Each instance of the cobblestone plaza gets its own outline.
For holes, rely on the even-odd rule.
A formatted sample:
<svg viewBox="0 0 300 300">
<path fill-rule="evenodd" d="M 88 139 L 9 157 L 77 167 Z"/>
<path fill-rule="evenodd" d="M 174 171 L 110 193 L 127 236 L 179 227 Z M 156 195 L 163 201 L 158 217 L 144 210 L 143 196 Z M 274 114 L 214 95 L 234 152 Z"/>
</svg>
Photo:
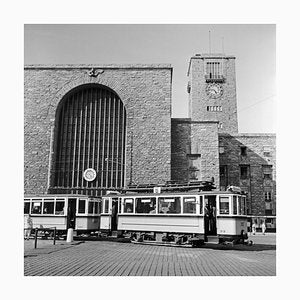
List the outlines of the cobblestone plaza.
<svg viewBox="0 0 300 300">
<path fill-rule="evenodd" d="M 276 276 L 276 257 L 275 234 L 269 234 L 265 236 L 259 235 L 249 237 L 254 241 L 254 246 L 237 245 L 215 246 L 199 248 L 168 247 L 144 245 L 137 245 L 129 243 L 120 243 L 105 241 L 91 241 L 68 243 L 59 240 L 54 247 L 51 241 L 38 240 L 38 249 L 33 249 L 33 240 L 25 241 L 24 276 Z"/>
</svg>

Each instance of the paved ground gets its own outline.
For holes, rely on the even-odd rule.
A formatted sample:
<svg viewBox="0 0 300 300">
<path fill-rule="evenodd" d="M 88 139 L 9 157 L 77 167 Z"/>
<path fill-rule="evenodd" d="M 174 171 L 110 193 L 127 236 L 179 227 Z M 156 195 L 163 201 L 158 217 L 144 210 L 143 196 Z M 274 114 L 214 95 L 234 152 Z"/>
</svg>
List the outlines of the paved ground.
<svg viewBox="0 0 300 300">
<path fill-rule="evenodd" d="M 276 276 L 276 234 L 257 234 L 249 238 L 255 242 L 253 246 L 238 245 L 233 247 L 229 245 L 198 248 L 188 248 L 142 245 L 137 245 L 129 243 L 120 243 L 104 241 L 91 241 L 68 243 L 58 240 L 55 246 L 51 240 L 38 240 L 38 249 L 34 249 L 34 240 L 24 241 L 24 276 L 31 276 L 145 276 Z"/>
</svg>

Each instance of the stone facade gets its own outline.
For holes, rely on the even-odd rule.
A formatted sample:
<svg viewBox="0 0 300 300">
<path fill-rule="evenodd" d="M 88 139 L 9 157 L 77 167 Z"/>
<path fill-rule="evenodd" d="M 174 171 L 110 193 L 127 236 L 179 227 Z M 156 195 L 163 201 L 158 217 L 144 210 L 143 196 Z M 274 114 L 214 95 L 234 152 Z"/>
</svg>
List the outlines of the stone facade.
<svg viewBox="0 0 300 300">
<path fill-rule="evenodd" d="M 188 71 L 189 112 L 189 116 L 192 121 L 219 121 L 220 125 L 218 129 L 220 133 L 231 133 L 233 134 L 238 132 L 237 113 L 236 90 L 235 65 L 235 57 L 218 54 L 211 55 L 205 54 L 199 55 L 197 54 L 190 59 Z M 206 64 L 210 62 L 218 63 L 220 64 L 219 75 L 220 79 L 215 82 L 207 78 L 207 68 Z M 207 89 L 210 84 L 216 84 L 221 88 L 221 92 L 219 96 L 214 97 L 209 95 Z M 218 110 L 208 110 L 208 108 L 218 108 Z"/>
<path fill-rule="evenodd" d="M 220 134 L 219 137 L 220 165 L 222 169 L 220 176 L 220 189 L 225 190 L 228 185 L 240 186 L 242 190 L 246 192 L 248 196 L 248 213 L 255 215 L 276 215 L 276 138 L 274 134 L 239 134 L 235 135 Z M 271 198 L 265 201 L 265 193 L 270 192 Z M 247 174 L 241 174 L 241 167 L 247 168 Z"/>
<path fill-rule="evenodd" d="M 276 134 L 238 134 L 235 65 L 235 57 L 222 54 L 197 54 L 190 59 L 188 73 L 189 119 L 172 119 L 172 166 L 171 179 L 184 181 L 193 179 L 204 180 L 214 177 L 216 188 L 224 190 L 230 185 L 239 186 L 247 193 L 248 213 L 257 216 L 276 215 Z M 210 94 L 208 89 L 211 85 L 216 86 L 222 90 L 218 95 Z M 219 109 L 210 110 L 211 107 Z"/>
<path fill-rule="evenodd" d="M 48 193 L 51 184 L 50 180 L 53 168 L 54 147 L 57 129 L 57 108 L 69 92 L 83 85 L 94 84 L 106 87 L 114 91 L 125 105 L 126 113 L 126 157 L 125 184 L 164 183 L 170 180 L 179 181 L 214 180 L 217 189 L 225 190 L 229 185 L 240 186 L 248 195 L 248 213 L 257 216 L 276 215 L 276 138 L 274 134 L 238 134 L 235 65 L 235 57 L 218 54 L 208 55 L 194 55 L 189 62 L 188 77 L 189 118 L 181 119 L 171 119 L 171 95 L 172 67 L 166 64 L 146 65 L 127 65 L 25 66 L 25 129 L 25 153 L 24 162 L 25 194 Z M 218 64 L 218 76 L 216 80 L 207 76 L 207 63 Z M 207 91 L 211 84 L 220 88 L 221 92 L 215 96 Z"/>
<path fill-rule="evenodd" d="M 25 102 L 24 119 L 24 150 L 25 154 L 24 161 L 24 186 L 26 194 L 46 193 L 49 187 L 49 180 L 51 173 L 51 167 L 56 114 L 58 105 L 65 95 L 73 89 L 85 84 L 98 84 L 112 89 L 121 99 L 125 106 L 127 118 L 126 177 L 125 183 L 161 183 L 170 180 L 171 146 L 171 91 L 172 69 L 168 64 L 151 65 L 99 65 L 71 66 L 67 65 L 61 66 L 25 66 L 24 93 Z M 90 73 L 91 68 L 95 68 L 95 72 Z"/>
<path fill-rule="evenodd" d="M 219 187 L 219 164 L 218 141 L 218 130 L 217 126 L 218 122 L 212 121 L 192 121 L 189 119 L 172 119 L 172 135 L 171 179 L 175 181 L 210 181 L 213 179 L 217 188 Z"/>
</svg>

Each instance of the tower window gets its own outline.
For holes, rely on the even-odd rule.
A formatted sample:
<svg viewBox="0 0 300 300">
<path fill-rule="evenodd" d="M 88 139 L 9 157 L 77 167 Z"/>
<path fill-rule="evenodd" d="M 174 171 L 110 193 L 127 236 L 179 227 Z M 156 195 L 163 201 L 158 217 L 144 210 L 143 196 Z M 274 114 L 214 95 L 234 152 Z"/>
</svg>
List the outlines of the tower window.
<svg viewBox="0 0 300 300">
<path fill-rule="evenodd" d="M 221 112 L 222 110 L 222 106 L 207 106 L 207 111 L 217 112 Z"/>
<path fill-rule="evenodd" d="M 206 73 L 205 77 L 207 82 L 210 81 L 222 81 L 224 80 L 223 71 L 223 66 L 220 61 L 208 61 L 206 64 Z"/>
</svg>

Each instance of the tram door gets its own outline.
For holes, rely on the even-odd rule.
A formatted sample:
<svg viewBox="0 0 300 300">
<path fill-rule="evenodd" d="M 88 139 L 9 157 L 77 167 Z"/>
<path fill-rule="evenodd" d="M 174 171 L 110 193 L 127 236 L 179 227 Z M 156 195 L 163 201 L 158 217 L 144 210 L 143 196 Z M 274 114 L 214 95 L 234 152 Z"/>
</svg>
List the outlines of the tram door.
<svg viewBox="0 0 300 300">
<path fill-rule="evenodd" d="M 75 198 L 69 198 L 68 201 L 67 218 L 67 229 L 71 228 L 74 229 L 75 229 L 76 213 L 76 205 L 77 199 Z"/>
<path fill-rule="evenodd" d="M 216 196 L 214 195 L 206 195 L 204 199 L 205 206 L 204 211 L 204 226 L 205 234 L 206 236 L 211 235 L 215 235 L 217 234 L 216 221 Z"/>
<path fill-rule="evenodd" d="M 118 209 L 118 198 L 112 198 L 112 206 L 111 223 L 111 229 L 112 231 L 116 231 L 117 229 L 118 215 L 117 217 Z"/>
</svg>

